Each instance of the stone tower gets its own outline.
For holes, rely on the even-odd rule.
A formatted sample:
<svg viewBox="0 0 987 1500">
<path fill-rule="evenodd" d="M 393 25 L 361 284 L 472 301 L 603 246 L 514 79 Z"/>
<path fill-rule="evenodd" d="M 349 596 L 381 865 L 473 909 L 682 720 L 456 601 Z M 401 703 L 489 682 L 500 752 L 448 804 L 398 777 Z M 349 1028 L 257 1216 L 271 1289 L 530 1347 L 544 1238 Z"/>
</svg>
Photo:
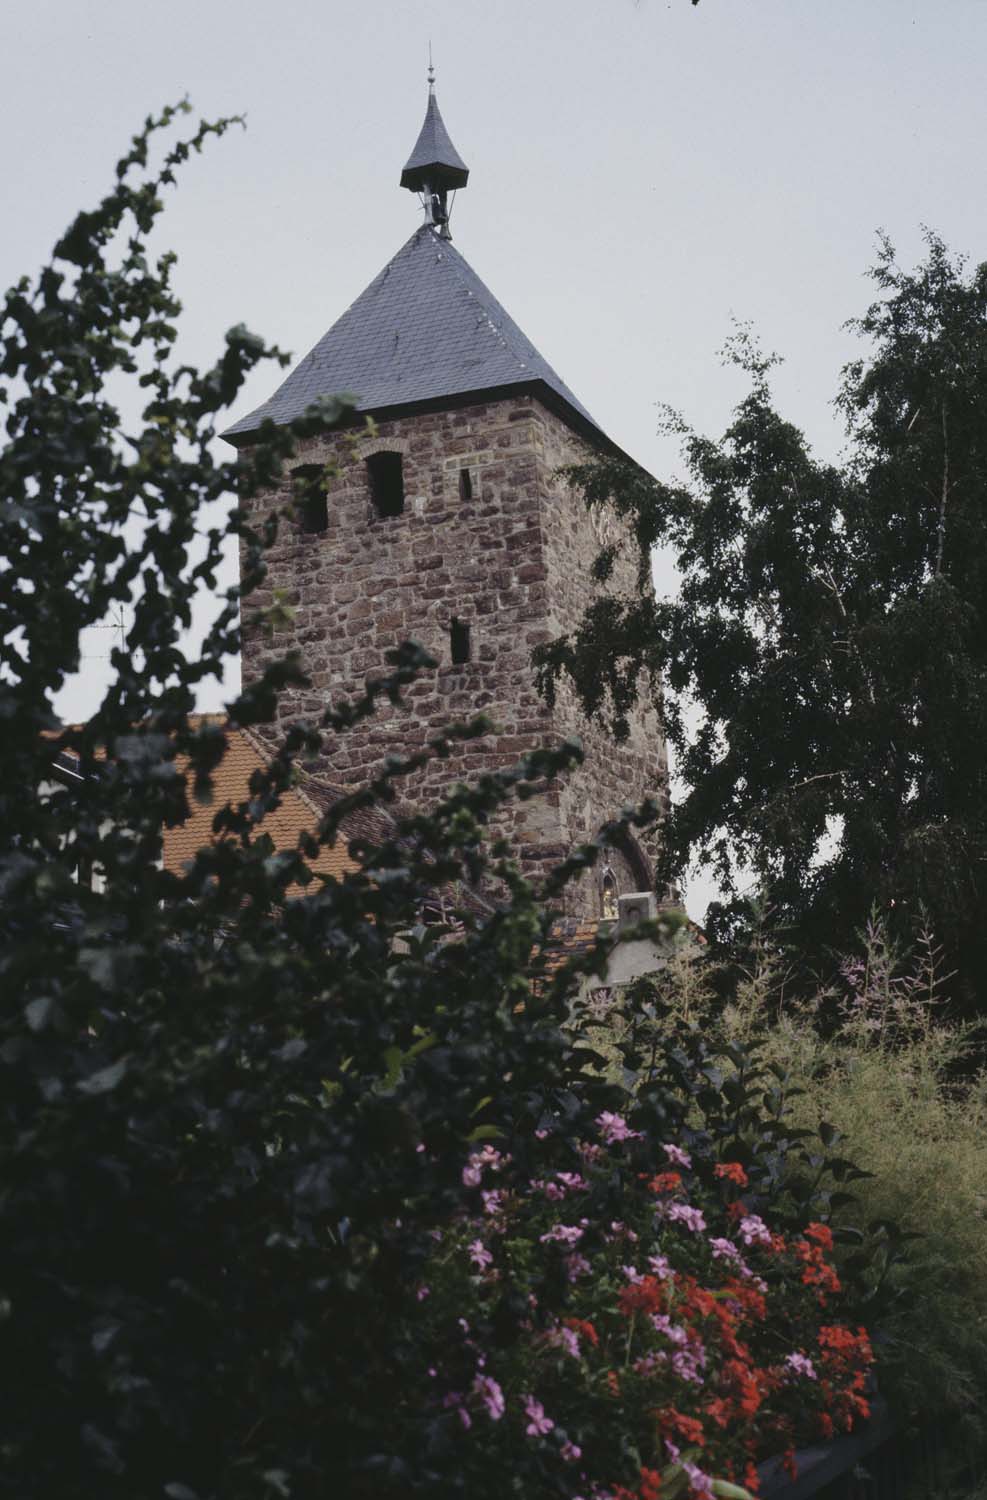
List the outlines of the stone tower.
<svg viewBox="0 0 987 1500">
<path fill-rule="evenodd" d="M 406 784 L 406 796 L 421 803 L 475 772 L 513 765 L 523 753 L 578 733 L 586 762 L 540 797 L 508 807 L 503 830 L 528 874 L 549 868 L 628 804 L 664 794 L 665 754 L 656 713 L 642 708 L 632 717 L 630 737 L 619 746 L 581 715 L 564 685 L 551 711 L 535 690 L 531 648 L 576 626 L 593 591 L 589 568 L 602 540 L 620 539 L 619 523 L 610 515 L 593 515 L 556 475 L 560 466 L 618 450 L 500 305 L 450 240 L 450 196 L 470 175 L 446 133 L 431 80 L 425 121 L 400 183 L 420 196 L 425 221 L 266 403 L 236 423 L 225 435 L 240 448 L 248 446 L 264 419 L 289 422 L 320 394 L 356 393 L 358 417 L 348 431 L 311 441 L 297 462 L 305 479 L 332 461 L 337 477 L 295 509 L 269 556 L 268 602 L 278 590 L 294 612 L 290 625 L 270 638 L 244 634 L 244 681 L 291 645 L 300 648 L 312 688 L 281 702 L 282 721 L 316 714 L 327 700 L 359 693 L 366 679 L 386 671 L 386 653 L 404 639 L 421 641 L 440 665 L 412 687 L 406 702 L 345 736 L 318 770 L 338 786 L 362 785 L 393 754 L 412 751 L 447 724 L 483 711 L 497 728 Z M 654 833 L 606 850 L 600 866 L 569 893 L 569 911 L 586 918 L 608 914 L 618 894 L 651 887 Z M 627 548 L 607 588 L 636 589 L 635 561 Z M 255 521 L 268 508 L 291 511 L 294 495 L 288 486 L 255 503 Z M 366 435 L 366 414 L 374 417 L 374 435 Z"/>
</svg>

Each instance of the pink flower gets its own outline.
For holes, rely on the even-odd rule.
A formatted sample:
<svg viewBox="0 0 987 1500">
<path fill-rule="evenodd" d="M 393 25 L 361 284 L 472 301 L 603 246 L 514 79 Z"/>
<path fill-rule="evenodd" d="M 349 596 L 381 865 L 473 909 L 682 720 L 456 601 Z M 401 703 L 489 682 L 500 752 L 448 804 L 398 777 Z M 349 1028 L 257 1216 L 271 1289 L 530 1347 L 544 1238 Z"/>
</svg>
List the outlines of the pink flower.
<svg viewBox="0 0 987 1500">
<path fill-rule="evenodd" d="M 702 1385 L 706 1363 L 706 1350 L 699 1340 L 691 1340 L 673 1353 L 671 1363 L 674 1371 L 682 1380 Z"/>
<path fill-rule="evenodd" d="M 631 1229 L 621 1221 L 611 1221 L 610 1228 L 611 1233 L 604 1236 L 605 1242 L 612 1243 L 617 1238 L 623 1236 L 630 1244 L 637 1244 L 639 1237 L 636 1232 Z"/>
<path fill-rule="evenodd" d="M 690 1500 L 714 1500 L 713 1482 L 711 1477 L 698 1468 L 695 1464 L 688 1461 L 682 1461 L 682 1468 L 690 1482 Z"/>
<path fill-rule="evenodd" d="M 539 1237 L 539 1243 L 559 1242 L 571 1247 L 577 1244 L 584 1234 L 584 1228 L 576 1226 L 555 1225 L 547 1232 Z"/>
<path fill-rule="evenodd" d="M 581 1355 L 578 1337 L 574 1330 L 560 1325 L 550 1330 L 546 1336 L 546 1341 L 550 1346 L 562 1348 L 571 1358 L 579 1359 Z"/>
<path fill-rule="evenodd" d="M 707 1225 L 701 1210 L 692 1206 L 681 1204 L 672 1204 L 665 1211 L 667 1218 L 672 1222 L 680 1223 L 691 1232 L 696 1233 L 704 1231 Z"/>
<path fill-rule="evenodd" d="M 556 1183 L 566 1192 L 588 1191 L 588 1185 L 579 1173 L 560 1171 L 556 1173 Z"/>
<path fill-rule="evenodd" d="M 609 1145 L 633 1139 L 643 1139 L 641 1133 L 631 1130 L 622 1116 L 605 1110 L 597 1118 L 595 1122 L 605 1143 Z"/>
<path fill-rule="evenodd" d="M 462 1170 L 462 1180 L 464 1185 L 472 1187 L 479 1186 L 483 1170 L 487 1168 L 498 1172 L 508 1159 L 504 1157 L 494 1148 L 486 1144 L 481 1151 L 472 1153 L 468 1159 L 467 1165 Z"/>
<path fill-rule="evenodd" d="M 492 1264 L 493 1258 L 492 1254 L 485 1248 L 480 1240 L 476 1238 L 468 1247 L 469 1255 L 474 1266 L 477 1270 L 482 1271 Z"/>
<path fill-rule="evenodd" d="M 581 1457 L 582 1451 L 579 1446 L 567 1440 L 563 1445 L 561 1452 L 562 1459 L 566 1462 L 573 1462 L 577 1460 Z"/>
<path fill-rule="evenodd" d="M 784 1362 L 786 1368 L 794 1375 L 801 1375 L 810 1380 L 814 1380 L 818 1378 L 812 1361 L 806 1356 L 798 1351 L 787 1356 Z"/>
<path fill-rule="evenodd" d="M 454 1391 L 449 1391 L 443 1401 L 443 1409 L 454 1408 L 465 1430 L 469 1430 L 472 1424 L 471 1417 L 464 1407 L 462 1394 Z"/>
<path fill-rule="evenodd" d="M 505 1409 L 505 1402 L 502 1389 L 497 1381 L 493 1377 L 477 1374 L 473 1384 L 473 1391 L 480 1399 L 486 1408 L 491 1420 L 498 1421 L 503 1417 Z"/>
<path fill-rule="evenodd" d="M 574 1252 L 565 1257 L 567 1279 L 571 1282 L 576 1280 L 581 1276 L 589 1273 L 591 1269 L 589 1261 L 579 1252 Z"/>
<path fill-rule="evenodd" d="M 664 1255 L 658 1254 L 648 1256 L 648 1263 L 651 1270 L 654 1275 L 661 1279 L 668 1279 L 672 1273 L 669 1261 Z"/>
<path fill-rule="evenodd" d="M 680 1147 L 672 1144 L 664 1144 L 662 1148 L 668 1161 L 685 1168 L 691 1168 L 692 1163 L 690 1155 Z"/>
<path fill-rule="evenodd" d="M 416 1300 L 420 1302 L 425 1300 L 430 1294 L 430 1288 L 424 1284 L 420 1284 L 416 1289 Z"/>
<path fill-rule="evenodd" d="M 673 1324 L 668 1314 L 650 1314 L 651 1321 L 656 1331 L 664 1335 L 674 1345 L 681 1347 L 688 1342 L 688 1335 L 685 1329 L 681 1325 Z"/>
<path fill-rule="evenodd" d="M 529 1394 L 524 1399 L 524 1411 L 529 1420 L 528 1424 L 525 1430 L 527 1436 L 536 1437 L 545 1435 L 553 1429 L 555 1424 L 545 1413 L 541 1403 Z"/>
<path fill-rule="evenodd" d="M 741 1219 L 738 1228 L 739 1235 L 745 1245 L 758 1244 L 771 1245 L 771 1234 L 761 1218 L 756 1215 L 747 1215 Z"/>
<path fill-rule="evenodd" d="M 625 1265 L 620 1268 L 624 1275 L 631 1284 L 639 1284 L 643 1279 L 642 1275 L 632 1265 Z"/>
</svg>

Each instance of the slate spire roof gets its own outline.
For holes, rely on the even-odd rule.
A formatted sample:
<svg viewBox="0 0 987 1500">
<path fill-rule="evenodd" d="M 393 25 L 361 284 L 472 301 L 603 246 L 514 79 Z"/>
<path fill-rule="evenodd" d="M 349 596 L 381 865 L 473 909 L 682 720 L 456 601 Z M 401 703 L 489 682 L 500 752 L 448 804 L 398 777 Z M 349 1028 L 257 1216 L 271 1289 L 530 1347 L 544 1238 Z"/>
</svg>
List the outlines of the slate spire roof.
<svg viewBox="0 0 987 1500">
<path fill-rule="evenodd" d="M 320 396 L 348 394 L 356 398 L 357 412 L 375 412 L 474 396 L 479 399 L 506 395 L 505 388 L 536 394 L 593 442 L 615 449 L 593 419 L 436 224 L 427 222 L 421 226 L 265 403 L 233 424 L 222 436 L 235 443 L 246 441 L 268 419 L 282 426 L 299 416 Z M 436 191 L 435 171 L 446 174 L 444 184 L 451 187 L 456 173 L 464 184 L 468 171 L 449 139 L 431 87 L 425 121 L 402 177 L 402 185 Z M 519 254 L 528 251 L 522 239 L 517 240 Z"/>
</svg>

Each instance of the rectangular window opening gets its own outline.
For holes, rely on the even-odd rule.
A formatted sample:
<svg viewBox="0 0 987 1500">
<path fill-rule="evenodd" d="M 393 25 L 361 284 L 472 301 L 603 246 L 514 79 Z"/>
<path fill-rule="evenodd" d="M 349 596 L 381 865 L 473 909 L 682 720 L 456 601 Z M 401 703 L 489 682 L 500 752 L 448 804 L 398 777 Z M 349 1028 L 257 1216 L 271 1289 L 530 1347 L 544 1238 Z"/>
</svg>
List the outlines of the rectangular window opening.
<svg viewBox="0 0 987 1500">
<path fill-rule="evenodd" d="M 328 508 L 323 465 L 301 465 L 292 470 L 296 516 L 302 531 L 308 534 L 322 534 L 328 529 Z"/>
<path fill-rule="evenodd" d="M 469 624 L 453 618 L 450 628 L 451 660 L 454 665 L 464 664 L 471 660 L 471 632 Z"/>
<path fill-rule="evenodd" d="M 461 501 L 466 502 L 470 501 L 473 497 L 473 486 L 471 473 L 469 468 L 461 468 L 459 476 L 459 496 Z"/>
<path fill-rule="evenodd" d="M 401 453 L 385 451 L 368 456 L 366 462 L 372 500 L 378 515 L 383 518 L 400 515 L 404 509 L 404 493 L 402 459 Z"/>
</svg>

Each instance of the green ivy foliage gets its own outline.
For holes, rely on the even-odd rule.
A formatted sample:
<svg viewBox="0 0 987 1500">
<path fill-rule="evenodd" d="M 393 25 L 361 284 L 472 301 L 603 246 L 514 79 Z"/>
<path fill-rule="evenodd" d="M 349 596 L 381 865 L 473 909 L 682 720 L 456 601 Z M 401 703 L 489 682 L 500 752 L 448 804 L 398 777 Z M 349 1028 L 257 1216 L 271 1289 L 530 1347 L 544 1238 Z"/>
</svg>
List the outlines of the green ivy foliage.
<svg viewBox="0 0 987 1500">
<path fill-rule="evenodd" d="M 749 378 L 750 390 L 721 441 L 703 438 L 672 412 L 666 420 L 683 444 L 687 483 L 664 484 L 611 459 L 569 471 L 589 504 L 608 500 L 633 524 L 646 581 L 652 547 L 669 546 L 677 559 L 681 586 L 675 598 L 602 599 L 590 606 L 578 631 L 540 651 L 543 686 L 550 693 L 560 672 L 569 675 L 588 711 L 603 715 L 623 734 L 643 668 L 656 685 L 684 791 L 665 826 L 666 877 L 681 876 L 694 859 L 712 868 L 733 898 L 711 916 L 712 934 L 734 938 L 746 908 L 736 893 L 753 881 L 804 956 L 849 951 L 875 904 L 894 930 L 912 937 L 924 911 L 956 971 L 952 992 L 970 1006 L 987 1006 L 987 541 L 987 264 L 970 271 L 931 233 L 925 261 L 914 270 L 903 270 L 885 239 L 873 272 L 879 296 L 854 326 L 870 345 L 867 357 L 846 368 L 836 402 L 846 419 L 848 447 L 837 465 L 816 459 L 800 431 L 775 410 L 768 380 L 772 360 L 742 330 L 727 351 Z M 604 552 L 595 569 L 605 577 L 613 560 Z"/>
</svg>

